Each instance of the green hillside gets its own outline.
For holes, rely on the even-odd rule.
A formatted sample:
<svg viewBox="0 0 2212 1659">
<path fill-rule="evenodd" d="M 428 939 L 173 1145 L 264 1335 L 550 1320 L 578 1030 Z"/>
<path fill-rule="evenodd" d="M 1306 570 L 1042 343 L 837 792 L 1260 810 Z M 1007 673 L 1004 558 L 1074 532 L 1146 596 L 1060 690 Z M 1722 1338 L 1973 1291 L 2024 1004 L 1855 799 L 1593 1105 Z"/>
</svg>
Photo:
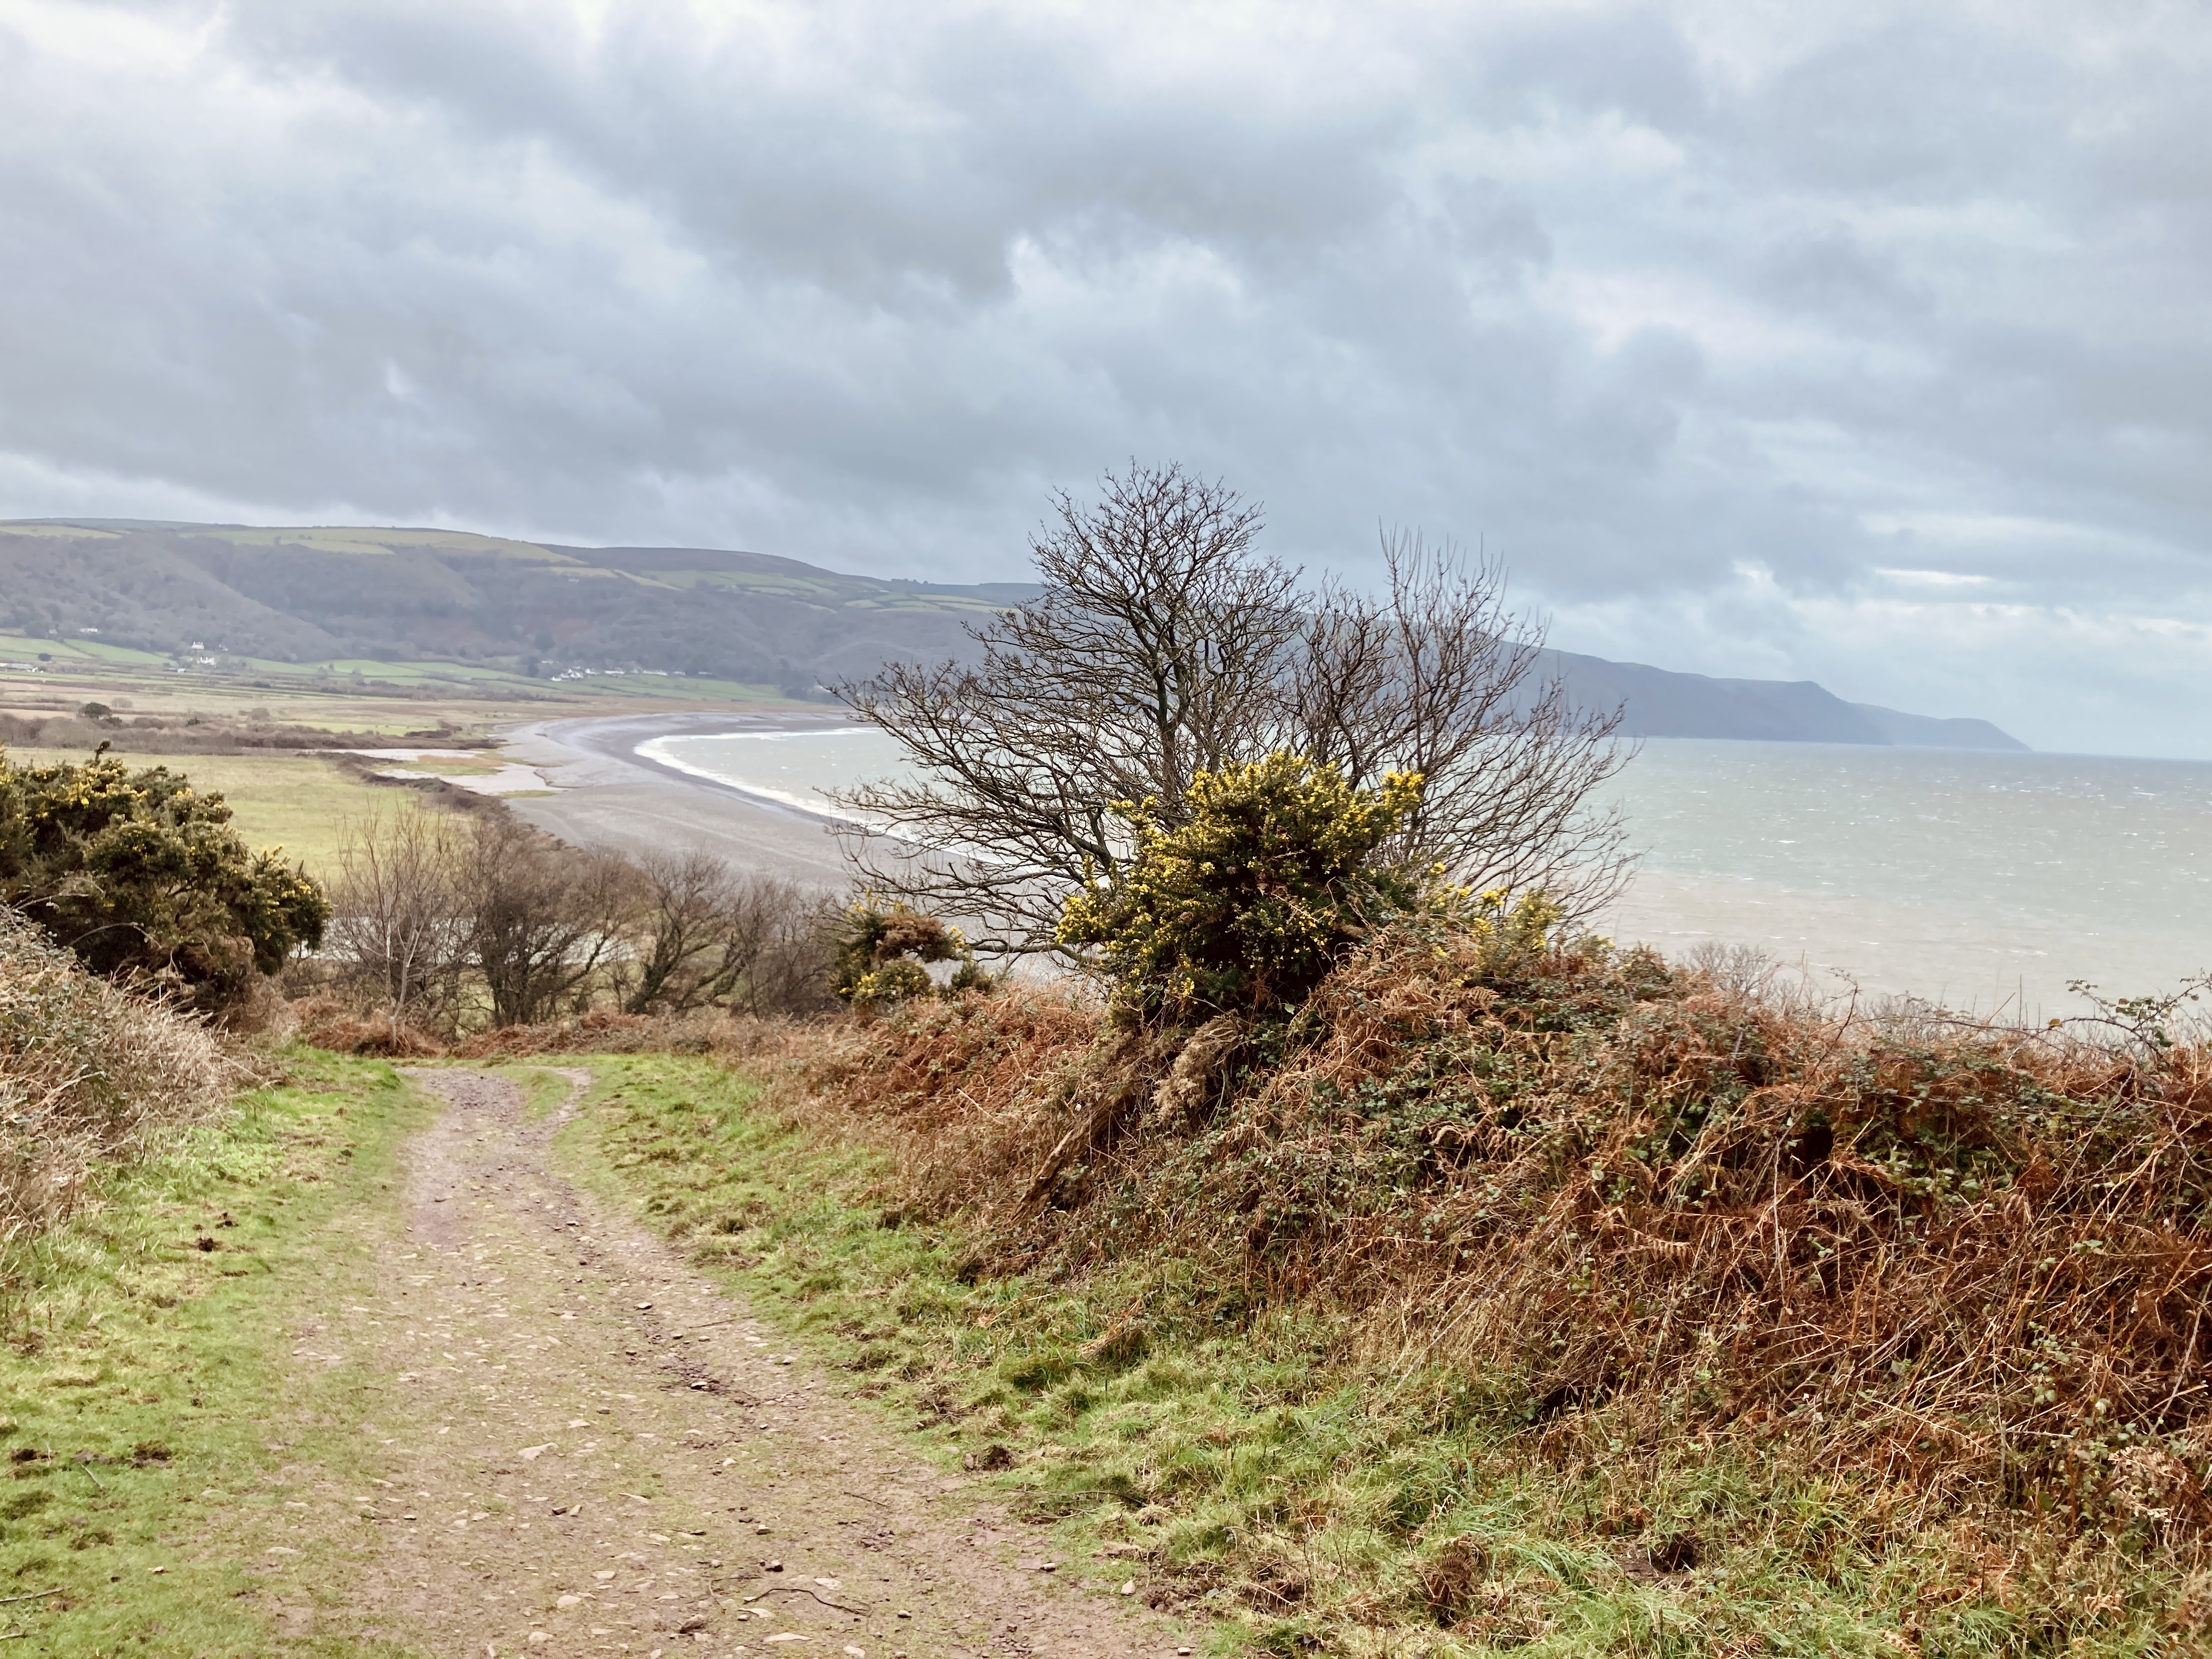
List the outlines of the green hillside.
<svg viewBox="0 0 2212 1659">
<path fill-rule="evenodd" d="M 625 670 L 772 686 L 795 696 L 896 655 L 943 656 L 963 647 L 961 623 L 1021 597 L 1023 586 L 951 587 L 840 574 L 773 556 L 689 549 L 561 547 L 437 529 L 344 526 L 257 527 L 104 520 L 0 523 L 0 656 L 246 667 L 259 663 L 350 669 L 355 663 L 436 662 L 543 680 Z"/>
</svg>

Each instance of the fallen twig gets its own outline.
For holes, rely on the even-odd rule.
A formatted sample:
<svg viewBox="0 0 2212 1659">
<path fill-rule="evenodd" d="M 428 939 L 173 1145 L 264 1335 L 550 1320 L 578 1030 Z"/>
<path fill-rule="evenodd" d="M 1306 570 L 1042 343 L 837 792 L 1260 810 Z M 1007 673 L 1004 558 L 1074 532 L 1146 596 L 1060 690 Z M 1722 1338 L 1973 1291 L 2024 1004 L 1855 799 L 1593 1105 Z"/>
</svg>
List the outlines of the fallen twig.
<svg viewBox="0 0 2212 1659">
<path fill-rule="evenodd" d="M 821 1605 L 859 1617 L 866 1617 L 863 1611 L 830 1601 L 811 1589 L 800 1585 L 777 1585 L 769 1587 L 752 1596 L 743 1598 L 747 1605 L 762 1599 L 767 1595 L 777 1593 L 797 1593 L 809 1595 Z"/>
<path fill-rule="evenodd" d="M 66 1587 L 56 1586 L 48 1589 L 38 1592 L 3 1597 L 0 1597 L 0 1605 L 33 1600 L 60 1593 Z"/>
</svg>

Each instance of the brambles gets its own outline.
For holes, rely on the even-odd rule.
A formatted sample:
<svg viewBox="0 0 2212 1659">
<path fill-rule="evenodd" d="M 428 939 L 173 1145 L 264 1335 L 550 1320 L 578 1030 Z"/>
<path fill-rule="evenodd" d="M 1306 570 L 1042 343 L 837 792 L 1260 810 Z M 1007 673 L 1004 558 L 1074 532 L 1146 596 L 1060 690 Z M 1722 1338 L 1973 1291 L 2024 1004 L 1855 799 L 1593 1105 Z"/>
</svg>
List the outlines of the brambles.
<svg viewBox="0 0 2212 1659">
<path fill-rule="evenodd" d="M 851 1121 L 901 1156 L 903 1212 L 957 1224 L 988 1262 L 1059 1279 L 1170 1261 L 1195 1300 L 1161 1296 L 1129 1312 L 1156 1333 L 1233 1304 L 1241 1321 L 1324 1310 L 1354 1320 L 1346 1348 L 1396 1356 L 1465 1396 L 1451 1411 L 1565 1457 L 1609 1446 L 1618 1460 L 1739 1437 L 1746 1457 L 1854 1484 L 1870 1513 L 1949 1512 L 1987 1530 L 2035 1529 L 2052 1510 L 2194 1562 L 2212 1547 L 2212 1339 L 2191 1340 L 2212 1285 L 2212 1066 L 2199 1048 L 2120 1046 L 1902 1016 L 1841 1018 L 1773 992 L 1588 940 L 1547 943 L 1541 908 L 1497 904 L 1481 928 L 1391 927 L 1341 963 L 1195 1117 L 1130 1113 L 1108 1159 L 1052 1164 L 1104 1067 L 1095 1025 L 1024 997 L 905 1013 L 842 1050 L 812 1109 Z M 1017 1176 L 1042 1164 L 1056 1175 L 1039 1204 Z"/>
<path fill-rule="evenodd" d="M 19 911 L 98 973 L 180 992 L 204 1008 L 223 1007 L 246 996 L 259 975 L 274 974 L 295 951 L 319 945 L 331 910 L 320 884 L 272 848 L 252 853 L 229 825 L 231 815 L 221 795 L 199 793 L 186 777 L 159 767 L 132 772 L 103 747 L 86 762 L 21 769 L 0 759 L 0 903 Z"/>
</svg>

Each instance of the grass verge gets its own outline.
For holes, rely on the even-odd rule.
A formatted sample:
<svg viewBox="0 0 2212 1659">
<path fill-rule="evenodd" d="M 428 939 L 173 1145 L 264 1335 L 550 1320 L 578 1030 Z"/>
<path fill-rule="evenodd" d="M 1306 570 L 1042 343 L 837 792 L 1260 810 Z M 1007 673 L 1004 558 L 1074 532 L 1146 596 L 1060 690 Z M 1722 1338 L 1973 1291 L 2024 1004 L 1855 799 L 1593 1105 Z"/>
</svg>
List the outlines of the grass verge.
<svg viewBox="0 0 2212 1659">
<path fill-rule="evenodd" d="M 140 1164 L 108 1174 L 77 1218 L 0 1257 L 14 1316 L 0 1357 L 0 1639 L 26 1631 L 36 1652 L 57 1655 L 385 1653 L 392 1650 L 307 1634 L 315 1605 L 337 1606 L 353 1553 L 342 1539 L 302 1524 L 299 1497 L 356 1478 L 364 1379 L 346 1364 L 301 1364 L 294 1345 L 364 1285 L 396 1213 L 396 1146 L 424 1111 L 390 1066 L 299 1051 L 287 1057 L 287 1082 L 254 1092 Z"/>
<path fill-rule="evenodd" d="M 1494 1398 L 1465 1369 L 1377 1361 L 1343 1340 L 1354 1318 L 1316 1298 L 1265 1308 L 1172 1255 L 1138 1255 L 1077 1275 L 1000 1273 L 956 1222 L 918 1226 L 885 1201 L 895 1187 L 888 1156 L 787 1119 L 757 1082 L 701 1057 L 644 1056 L 591 1061 L 601 1084 L 570 1143 L 664 1231 L 797 1330 L 814 1334 L 860 1393 L 896 1408 L 935 1445 L 1000 1477 L 1023 1509 L 1060 1525 L 1064 1547 L 1106 1556 L 1146 1600 L 1217 1616 L 1224 1650 L 1379 1654 L 2126 1654 L 2179 1651 L 2165 1611 L 2196 1593 L 2148 1548 L 2135 1557 L 2094 1530 L 2058 1556 L 2022 1557 L 1954 1515 L 1899 1516 L 1871 1480 L 1759 1454 L 1756 1440 L 1686 1431 L 1656 1451 L 1606 1436 L 1602 1413 L 1553 1423 Z"/>
</svg>

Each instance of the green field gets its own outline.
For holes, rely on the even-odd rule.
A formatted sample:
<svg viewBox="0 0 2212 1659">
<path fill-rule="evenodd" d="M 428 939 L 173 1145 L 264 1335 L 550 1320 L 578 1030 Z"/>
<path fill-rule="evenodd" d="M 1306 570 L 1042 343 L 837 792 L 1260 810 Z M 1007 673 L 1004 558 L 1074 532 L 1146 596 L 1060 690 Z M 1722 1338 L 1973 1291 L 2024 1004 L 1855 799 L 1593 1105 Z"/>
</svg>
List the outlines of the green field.
<svg viewBox="0 0 2212 1659">
<path fill-rule="evenodd" d="M 414 693 L 447 691 L 458 697 L 488 696 L 531 704 L 591 700 L 680 699 L 713 704 L 784 701 L 774 687 L 711 678 L 652 673 L 611 672 L 562 681 L 532 678 L 495 664 L 350 659 L 296 662 L 226 656 L 212 665 L 85 639 L 63 640 L 0 633 L 0 700 L 78 683 L 93 675 L 112 690 L 123 682 L 108 677 L 126 675 L 131 696 L 190 701 L 248 693 L 339 697 L 386 688 Z"/>
<path fill-rule="evenodd" d="M 252 719 L 331 731 L 395 737 L 434 732 L 442 726 L 454 737 L 480 736 L 525 720 L 632 713 L 641 704 L 702 709 L 818 708 L 789 702 L 768 687 L 711 679 L 647 675 L 608 675 L 562 682 L 537 681 L 478 665 L 349 660 L 331 665 L 262 663 L 179 674 L 155 665 L 146 653 L 88 647 L 70 648 L 33 670 L 0 666 L 0 714 L 36 716 L 72 712 L 86 702 L 100 702 L 127 715 L 236 720 Z M 26 647 L 64 644 L 0 635 L 0 665 L 21 661 Z M 118 750 L 131 742 L 127 728 L 113 734 Z"/>
<path fill-rule="evenodd" d="M 240 755 L 125 755 L 131 765 L 161 765 L 189 776 L 199 791 L 220 793 L 234 811 L 234 824 L 250 848 L 283 847 L 287 860 L 302 863 L 325 882 L 335 878 L 349 824 L 370 814 L 428 810 L 410 790 L 368 785 L 321 757 L 282 750 Z M 7 758 L 16 764 L 38 765 L 83 759 L 81 753 L 29 749 L 8 751 Z"/>
</svg>

